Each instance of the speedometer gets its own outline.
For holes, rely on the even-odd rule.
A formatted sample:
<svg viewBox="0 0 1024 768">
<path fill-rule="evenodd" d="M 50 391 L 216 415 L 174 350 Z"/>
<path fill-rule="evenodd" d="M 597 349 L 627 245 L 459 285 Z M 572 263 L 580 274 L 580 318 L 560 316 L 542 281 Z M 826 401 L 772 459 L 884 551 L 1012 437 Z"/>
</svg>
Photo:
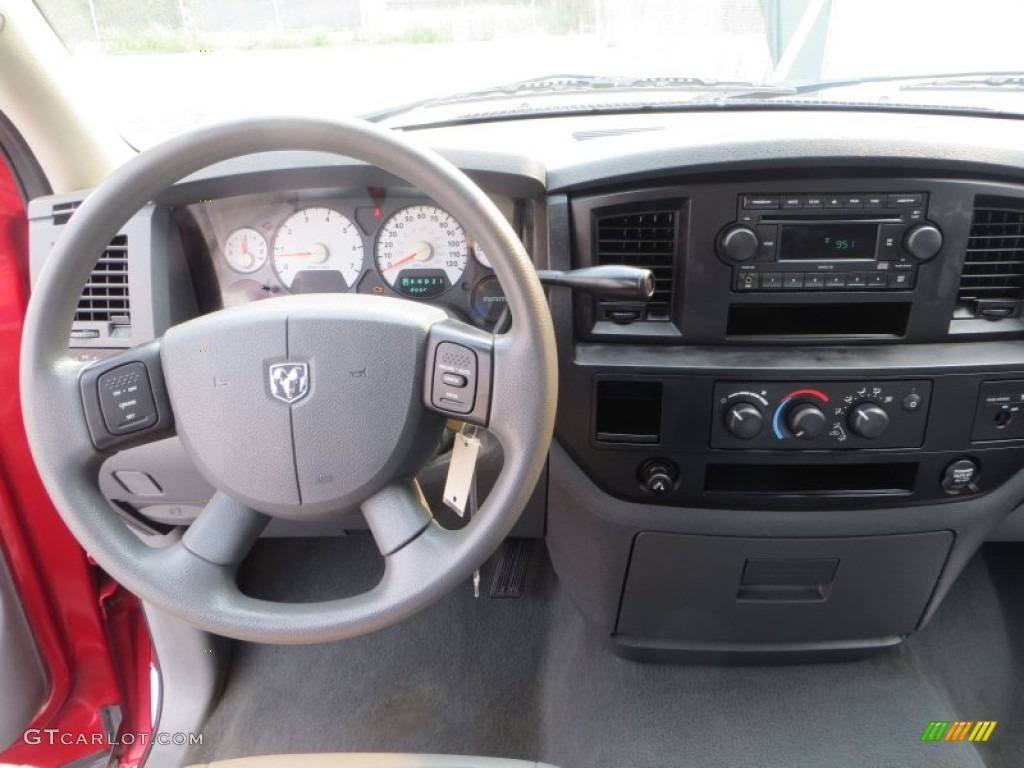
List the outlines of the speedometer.
<svg viewBox="0 0 1024 768">
<path fill-rule="evenodd" d="M 467 265 L 469 248 L 464 230 L 449 213 L 433 205 L 415 205 L 397 211 L 382 226 L 376 243 L 376 262 L 382 277 L 397 292 L 413 298 L 427 298 L 441 294 L 460 281 Z"/>
<path fill-rule="evenodd" d="M 296 211 L 279 226 L 275 239 L 272 259 L 274 268 L 282 283 L 291 290 L 346 290 L 355 284 L 362 270 L 364 258 L 364 245 L 356 227 L 350 219 L 335 210 L 324 207 L 311 207 Z"/>
</svg>

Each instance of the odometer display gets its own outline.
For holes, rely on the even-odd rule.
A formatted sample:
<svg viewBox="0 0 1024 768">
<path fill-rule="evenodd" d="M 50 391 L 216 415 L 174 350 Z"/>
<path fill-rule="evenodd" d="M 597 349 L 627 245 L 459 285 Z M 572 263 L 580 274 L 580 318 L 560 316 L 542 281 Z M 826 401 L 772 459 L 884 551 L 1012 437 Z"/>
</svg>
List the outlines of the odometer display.
<svg viewBox="0 0 1024 768">
<path fill-rule="evenodd" d="M 376 247 L 376 262 L 382 277 L 395 291 L 411 298 L 428 298 L 439 295 L 460 281 L 466 268 L 469 250 L 465 232 L 449 213 L 433 205 L 414 205 L 395 212 L 383 225 L 378 235 Z"/>
<path fill-rule="evenodd" d="M 393 286 L 396 291 L 412 298 L 430 298 L 444 293 L 450 286 L 446 273 L 442 270 L 409 269 L 400 271 Z"/>
</svg>

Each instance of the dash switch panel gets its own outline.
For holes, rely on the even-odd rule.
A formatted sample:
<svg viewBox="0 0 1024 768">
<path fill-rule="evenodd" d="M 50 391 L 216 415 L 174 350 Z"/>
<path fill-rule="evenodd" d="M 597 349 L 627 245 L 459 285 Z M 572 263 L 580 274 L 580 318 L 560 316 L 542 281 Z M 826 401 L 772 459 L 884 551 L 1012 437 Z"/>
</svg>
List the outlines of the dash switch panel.
<svg viewBox="0 0 1024 768">
<path fill-rule="evenodd" d="M 1024 380 L 1003 380 L 982 382 L 971 438 L 974 441 L 982 441 L 1016 439 L 1024 438 Z"/>
</svg>

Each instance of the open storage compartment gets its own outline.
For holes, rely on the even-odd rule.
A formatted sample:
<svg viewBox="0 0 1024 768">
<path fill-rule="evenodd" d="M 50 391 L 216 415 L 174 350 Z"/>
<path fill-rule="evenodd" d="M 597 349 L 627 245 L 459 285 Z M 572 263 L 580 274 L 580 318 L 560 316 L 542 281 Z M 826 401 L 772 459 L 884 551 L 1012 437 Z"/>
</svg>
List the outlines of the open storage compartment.
<svg viewBox="0 0 1024 768">
<path fill-rule="evenodd" d="M 710 463 L 705 470 L 705 493 L 730 495 L 815 496 L 855 496 L 906 495 L 913 492 L 919 467 L 918 462 L 888 462 L 864 464 L 734 464 Z"/>
<path fill-rule="evenodd" d="M 835 304 L 734 304 L 729 307 L 726 333 L 729 338 L 875 338 L 896 339 L 903 338 L 906 334 L 912 304 L 908 302 L 890 303 L 850 303 Z"/>
<path fill-rule="evenodd" d="M 755 538 L 687 535 L 644 532 L 635 537 L 615 634 L 646 641 L 652 645 L 737 648 L 747 645 L 835 643 L 892 638 L 908 634 L 916 628 L 935 587 L 955 535 L 948 531 L 845 538 Z"/>
</svg>

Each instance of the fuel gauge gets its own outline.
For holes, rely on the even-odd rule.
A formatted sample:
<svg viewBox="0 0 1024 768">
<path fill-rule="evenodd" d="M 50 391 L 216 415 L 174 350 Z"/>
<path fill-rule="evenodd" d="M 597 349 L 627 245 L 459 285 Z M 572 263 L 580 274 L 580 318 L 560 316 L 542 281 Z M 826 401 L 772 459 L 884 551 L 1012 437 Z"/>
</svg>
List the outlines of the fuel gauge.
<svg viewBox="0 0 1024 768">
<path fill-rule="evenodd" d="M 261 233 L 251 228 L 241 228 L 232 232 L 224 243 L 223 252 L 227 263 L 234 271 L 245 274 L 256 272 L 266 264 L 268 256 L 268 243 Z"/>
</svg>

